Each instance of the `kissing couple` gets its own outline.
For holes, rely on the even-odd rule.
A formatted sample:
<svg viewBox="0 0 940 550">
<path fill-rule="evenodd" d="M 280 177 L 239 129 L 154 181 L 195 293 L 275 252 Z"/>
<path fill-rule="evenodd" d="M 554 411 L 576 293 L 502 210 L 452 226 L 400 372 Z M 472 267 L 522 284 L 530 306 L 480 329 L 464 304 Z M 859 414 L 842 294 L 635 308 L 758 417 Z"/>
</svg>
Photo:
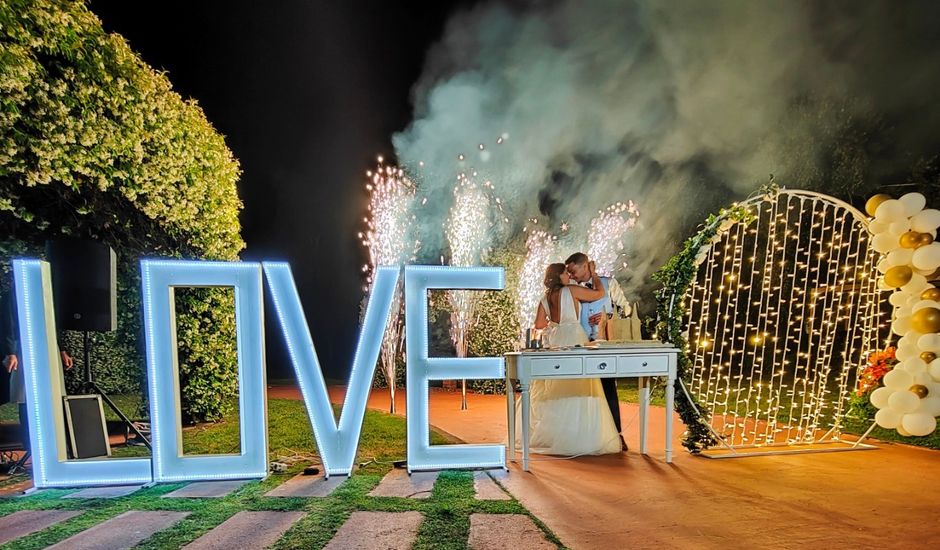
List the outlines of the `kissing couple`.
<svg viewBox="0 0 940 550">
<path fill-rule="evenodd" d="M 621 433 L 620 411 L 615 378 L 576 378 L 578 379 L 534 380 L 530 387 L 531 412 L 530 447 L 535 453 L 560 455 L 609 454 L 628 450 Z M 579 252 L 572 255 L 563 263 L 553 263 L 546 268 L 544 281 L 545 293 L 537 309 L 535 328 L 543 330 L 543 346 L 548 348 L 579 346 L 598 339 L 598 327 L 602 316 L 614 311 L 609 294 L 610 278 L 597 276 L 594 264 L 586 254 Z"/>
</svg>

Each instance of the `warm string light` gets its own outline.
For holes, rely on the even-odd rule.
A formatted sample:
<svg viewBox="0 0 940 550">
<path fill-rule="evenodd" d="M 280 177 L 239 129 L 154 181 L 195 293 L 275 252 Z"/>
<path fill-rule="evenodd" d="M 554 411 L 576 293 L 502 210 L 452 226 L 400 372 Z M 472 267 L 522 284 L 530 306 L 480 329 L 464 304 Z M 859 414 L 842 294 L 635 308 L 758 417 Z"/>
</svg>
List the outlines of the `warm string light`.
<svg viewBox="0 0 940 550">
<path fill-rule="evenodd" d="M 836 431 L 854 385 L 854 377 L 864 350 L 878 343 L 880 319 L 874 273 L 875 257 L 868 251 L 866 227 L 844 208 L 817 196 L 808 197 L 785 191 L 756 205 L 756 220 L 747 225 L 738 223 L 716 237 L 688 294 L 688 329 L 692 367 L 690 390 L 712 412 L 713 427 L 732 445 L 792 444 L 818 441 L 823 430 Z"/>
<path fill-rule="evenodd" d="M 597 273 L 602 276 L 612 276 L 617 271 L 627 265 L 623 258 L 626 235 L 635 226 L 640 213 L 636 204 L 632 200 L 627 202 L 617 202 L 598 212 L 597 216 L 591 220 L 588 236 L 588 250 L 587 254 L 595 263 Z"/>
<path fill-rule="evenodd" d="M 402 169 L 392 165 L 385 165 L 383 157 L 378 157 L 378 163 L 375 169 L 366 172 L 367 178 L 366 189 L 369 194 L 368 215 L 365 219 L 366 231 L 358 234 L 369 255 L 369 263 L 362 268 L 366 275 L 365 292 L 371 294 L 375 271 L 380 266 L 398 266 L 414 258 L 421 243 L 411 238 L 411 230 L 414 219 L 413 210 L 417 188 Z M 403 330 L 402 302 L 400 289 L 395 289 L 390 316 L 383 337 L 380 359 L 382 371 L 388 383 L 391 400 L 391 411 L 395 411 L 395 383 L 398 357 L 402 348 Z"/>
</svg>

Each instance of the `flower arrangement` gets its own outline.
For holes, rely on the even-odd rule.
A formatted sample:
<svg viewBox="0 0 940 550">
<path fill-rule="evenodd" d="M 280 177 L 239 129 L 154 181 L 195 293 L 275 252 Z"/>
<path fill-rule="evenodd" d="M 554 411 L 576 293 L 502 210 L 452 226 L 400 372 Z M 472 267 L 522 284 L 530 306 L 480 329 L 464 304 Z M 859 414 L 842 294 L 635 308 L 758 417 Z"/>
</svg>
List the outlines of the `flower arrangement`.
<svg viewBox="0 0 940 550">
<path fill-rule="evenodd" d="M 882 351 L 877 351 L 871 352 L 868 356 L 867 363 L 860 373 L 856 390 L 856 397 L 864 397 L 879 387 L 883 385 L 882 380 L 886 374 L 894 368 L 899 362 L 896 357 L 896 348 L 892 346 Z"/>
</svg>

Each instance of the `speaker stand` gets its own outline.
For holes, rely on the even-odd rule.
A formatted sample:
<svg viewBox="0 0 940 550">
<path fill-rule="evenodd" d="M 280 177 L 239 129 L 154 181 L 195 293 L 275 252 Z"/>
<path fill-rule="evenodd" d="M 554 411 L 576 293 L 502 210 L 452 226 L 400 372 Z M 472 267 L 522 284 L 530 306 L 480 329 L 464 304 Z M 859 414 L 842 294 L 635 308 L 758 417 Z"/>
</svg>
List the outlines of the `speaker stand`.
<svg viewBox="0 0 940 550">
<path fill-rule="evenodd" d="M 94 382 L 92 372 L 90 360 L 90 339 L 88 331 L 83 331 L 83 353 L 85 372 L 85 380 L 83 384 L 83 390 L 87 393 L 89 392 L 100 395 L 104 401 L 108 406 L 136 436 L 140 440 L 146 445 L 148 449 L 152 449 L 151 443 L 136 426 L 120 409 L 98 385 Z"/>
</svg>

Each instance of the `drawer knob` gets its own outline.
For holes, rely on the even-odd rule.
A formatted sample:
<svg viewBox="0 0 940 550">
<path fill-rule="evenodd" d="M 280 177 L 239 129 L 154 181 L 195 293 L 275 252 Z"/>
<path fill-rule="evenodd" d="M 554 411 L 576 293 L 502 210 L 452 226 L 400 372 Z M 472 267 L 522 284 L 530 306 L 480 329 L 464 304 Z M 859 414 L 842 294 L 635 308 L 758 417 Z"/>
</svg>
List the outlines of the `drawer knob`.
<svg viewBox="0 0 940 550">
<path fill-rule="evenodd" d="M 598 365 L 598 367 L 601 371 L 602 370 L 606 369 L 607 365 L 607 363 L 605 362 L 603 362 Z"/>
<path fill-rule="evenodd" d="M 554 368 L 556 369 L 560 369 L 560 365 L 555 365 Z"/>
<path fill-rule="evenodd" d="M 648 362 L 643 362 L 642 366 L 648 366 Z"/>
</svg>

